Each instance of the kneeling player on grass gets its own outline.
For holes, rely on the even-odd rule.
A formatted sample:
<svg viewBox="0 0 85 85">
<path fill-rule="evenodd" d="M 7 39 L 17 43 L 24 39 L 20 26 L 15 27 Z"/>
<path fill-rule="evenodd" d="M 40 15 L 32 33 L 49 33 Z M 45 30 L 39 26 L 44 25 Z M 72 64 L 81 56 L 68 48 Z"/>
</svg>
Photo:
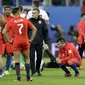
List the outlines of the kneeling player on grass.
<svg viewBox="0 0 85 85">
<path fill-rule="evenodd" d="M 65 72 L 65 76 L 68 77 L 66 76 L 71 76 L 71 74 L 66 67 L 66 66 L 70 66 L 74 71 L 75 73 L 75 77 L 79 77 L 79 72 L 77 68 L 78 65 L 78 68 L 81 64 L 82 63 L 81 58 L 78 51 L 74 45 L 70 43 L 66 42 L 64 38 L 60 38 L 57 40 L 57 44 L 59 48 L 59 54 L 57 59 L 56 57 L 56 61 L 59 65 L 61 69 Z"/>
<path fill-rule="evenodd" d="M 21 80 L 20 71 L 20 52 L 23 54 L 25 63 L 26 72 L 27 76 L 26 74 L 27 81 L 32 81 L 32 79 L 30 77 L 30 63 L 29 58 L 30 60 L 29 55 L 29 51 L 30 45 L 29 41 L 30 41 L 31 43 L 34 38 L 36 33 L 36 29 L 34 25 L 28 20 L 24 18 L 20 17 L 20 15 L 19 8 L 14 8 L 12 11 L 12 12 L 14 16 L 14 18 L 9 22 L 7 24 L 2 33 L 3 33 L 3 35 L 8 42 L 10 43 L 12 42 L 8 39 L 7 34 L 10 29 L 12 31 L 14 35 L 13 50 L 15 61 L 15 68 L 17 77 L 17 81 L 20 81 Z M 31 40 L 28 40 L 28 34 L 27 33 L 29 29 L 27 28 L 31 28 L 32 30 L 32 35 L 30 39 Z"/>
</svg>

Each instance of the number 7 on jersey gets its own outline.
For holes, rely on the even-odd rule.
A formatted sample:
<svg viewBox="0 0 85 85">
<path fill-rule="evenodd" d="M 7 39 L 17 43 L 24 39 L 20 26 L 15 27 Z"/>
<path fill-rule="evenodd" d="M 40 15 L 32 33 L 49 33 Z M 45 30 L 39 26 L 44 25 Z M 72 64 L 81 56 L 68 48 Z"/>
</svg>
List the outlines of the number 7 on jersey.
<svg viewBox="0 0 85 85">
<path fill-rule="evenodd" d="M 19 28 L 19 33 L 21 36 L 22 32 L 23 24 L 17 24 L 17 25 Z"/>
</svg>

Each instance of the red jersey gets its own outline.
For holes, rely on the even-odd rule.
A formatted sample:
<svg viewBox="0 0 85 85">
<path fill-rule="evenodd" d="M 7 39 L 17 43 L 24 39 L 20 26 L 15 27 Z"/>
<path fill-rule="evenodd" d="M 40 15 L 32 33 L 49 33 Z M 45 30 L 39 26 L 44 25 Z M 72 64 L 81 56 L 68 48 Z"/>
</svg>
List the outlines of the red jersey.
<svg viewBox="0 0 85 85">
<path fill-rule="evenodd" d="M 14 18 L 13 16 L 9 16 L 9 17 L 4 16 L 5 19 L 7 23 Z M 13 38 L 13 34 L 11 30 L 8 32 L 8 36 L 11 41 Z"/>
<path fill-rule="evenodd" d="M 60 58 L 62 62 L 67 61 L 73 58 L 78 58 L 76 59 L 81 60 L 81 58 L 78 51 L 74 45 L 70 43 L 67 42 L 65 46 L 65 48 L 60 49 L 59 52 L 58 58 Z"/>
<path fill-rule="evenodd" d="M 10 22 L 7 23 L 6 28 L 8 31 L 11 30 L 12 30 L 12 31 L 14 35 L 14 40 L 16 37 L 16 39 L 20 38 L 18 39 L 23 38 L 28 38 L 28 28 L 32 28 L 33 24 L 28 20 L 26 18 L 18 17 L 17 18 L 13 18 Z"/>
<path fill-rule="evenodd" d="M 4 41 L 2 35 L 2 29 L 1 31 L 2 28 L 0 23 L 0 44 L 4 43 Z"/>
<path fill-rule="evenodd" d="M 81 9 L 81 13 L 84 13 L 85 11 L 85 6 L 82 6 Z"/>
<path fill-rule="evenodd" d="M 9 16 L 9 17 L 4 16 L 5 19 L 7 23 L 14 18 L 13 16 Z"/>
<path fill-rule="evenodd" d="M 1 28 L 1 24 L 0 27 L 0 44 L 3 43 L 4 43 L 2 36 Z"/>
<path fill-rule="evenodd" d="M 83 41 L 84 38 L 82 37 L 85 37 L 85 23 L 82 21 L 81 20 L 78 24 L 78 36 L 79 34 L 78 39 L 78 44 L 82 44 L 84 40 Z"/>
</svg>

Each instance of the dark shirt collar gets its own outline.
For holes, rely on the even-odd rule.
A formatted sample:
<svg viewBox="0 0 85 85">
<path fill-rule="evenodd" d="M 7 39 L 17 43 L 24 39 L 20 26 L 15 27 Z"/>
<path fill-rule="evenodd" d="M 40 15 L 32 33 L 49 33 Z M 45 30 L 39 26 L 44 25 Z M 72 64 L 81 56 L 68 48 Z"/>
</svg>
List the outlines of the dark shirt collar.
<svg viewBox="0 0 85 85">
<path fill-rule="evenodd" d="M 36 18 L 38 19 L 32 18 L 32 19 L 37 21 L 40 20 L 40 17 Z"/>
</svg>

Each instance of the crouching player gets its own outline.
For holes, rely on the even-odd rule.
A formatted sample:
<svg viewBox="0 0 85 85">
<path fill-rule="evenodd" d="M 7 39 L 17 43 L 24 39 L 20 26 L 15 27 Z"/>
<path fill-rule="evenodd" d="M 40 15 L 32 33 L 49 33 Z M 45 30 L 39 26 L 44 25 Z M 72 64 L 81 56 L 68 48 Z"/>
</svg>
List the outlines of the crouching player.
<svg viewBox="0 0 85 85">
<path fill-rule="evenodd" d="M 33 38 L 34 39 L 36 32 L 36 28 L 31 22 L 24 18 L 20 17 L 20 13 L 19 8 L 14 8 L 12 11 L 12 12 L 14 16 L 14 18 L 9 22 L 7 24 L 5 28 L 2 33 L 3 33 L 3 35 L 10 44 L 11 42 L 8 38 L 7 36 L 6 36 L 10 29 L 12 31 L 14 35 L 13 50 L 15 62 L 15 67 L 17 78 L 16 82 L 17 81 L 20 81 L 21 80 L 20 71 L 20 61 L 19 63 L 20 59 L 20 52 L 23 54 L 25 63 L 26 75 L 27 73 L 26 77 L 27 81 L 32 81 L 32 78 L 30 78 L 30 63 L 29 58 L 30 60 L 29 55 L 29 51 L 30 45 L 29 41 L 32 42 Z M 31 40 L 28 40 L 28 33 L 27 35 L 29 28 L 33 29 L 32 30 L 32 35 L 30 39 Z"/>
<path fill-rule="evenodd" d="M 66 67 L 66 66 L 70 66 L 74 71 L 75 73 L 75 77 L 79 77 L 79 72 L 77 68 L 78 67 L 82 64 L 81 58 L 78 51 L 74 45 L 70 43 L 66 42 L 64 38 L 60 38 L 57 40 L 57 44 L 59 48 L 59 54 L 57 58 L 56 59 L 57 64 L 58 63 L 60 67 L 65 73 L 66 78 L 67 77 L 72 75 L 71 74 L 70 72 Z"/>
</svg>

